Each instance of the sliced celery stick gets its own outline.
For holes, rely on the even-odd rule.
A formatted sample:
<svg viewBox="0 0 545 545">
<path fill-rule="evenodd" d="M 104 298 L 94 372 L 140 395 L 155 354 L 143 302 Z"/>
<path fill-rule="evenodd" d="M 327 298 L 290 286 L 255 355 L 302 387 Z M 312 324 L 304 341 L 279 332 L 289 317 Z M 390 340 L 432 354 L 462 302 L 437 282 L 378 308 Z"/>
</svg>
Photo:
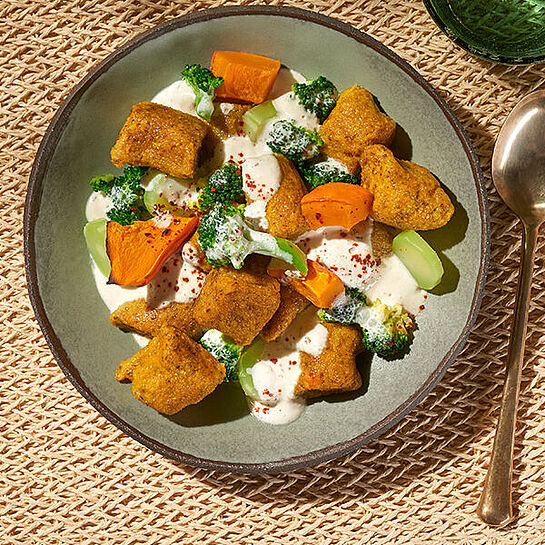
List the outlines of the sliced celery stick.
<svg viewBox="0 0 545 545">
<path fill-rule="evenodd" d="M 84 227 L 84 235 L 90 255 L 100 271 L 105 277 L 109 277 L 111 268 L 110 261 L 106 251 L 106 231 L 107 219 L 98 219 L 87 223 Z"/>
<path fill-rule="evenodd" d="M 242 388 L 247 396 L 255 400 L 259 400 L 259 395 L 254 385 L 252 377 L 248 370 L 253 367 L 262 354 L 265 345 L 265 341 L 261 337 L 257 337 L 249 346 L 244 349 L 238 362 L 238 367 L 239 381 Z"/>
<path fill-rule="evenodd" d="M 256 106 L 244 113 L 243 118 L 244 123 L 243 128 L 244 132 L 248 135 L 252 142 L 255 142 L 259 136 L 266 122 L 277 115 L 277 112 L 271 101 L 268 101 Z"/>
<path fill-rule="evenodd" d="M 277 237 L 278 246 L 282 251 L 286 252 L 292 259 L 288 262 L 292 265 L 305 276 L 308 274 L 307 256 L 302 250 L 293 243 L 285 239 L 279 238 Z"/>
<path fill-rule="evenodd" d="M 415 231 L 404 231 L 396 236 L 393 241 L 393 251 L 409 271 L 417 283 L 420 288 L 427 290 L 431 289 L 438 285 L 442 278 L 444 271 L 440 258 L 430 245 Z"/>
</svg>

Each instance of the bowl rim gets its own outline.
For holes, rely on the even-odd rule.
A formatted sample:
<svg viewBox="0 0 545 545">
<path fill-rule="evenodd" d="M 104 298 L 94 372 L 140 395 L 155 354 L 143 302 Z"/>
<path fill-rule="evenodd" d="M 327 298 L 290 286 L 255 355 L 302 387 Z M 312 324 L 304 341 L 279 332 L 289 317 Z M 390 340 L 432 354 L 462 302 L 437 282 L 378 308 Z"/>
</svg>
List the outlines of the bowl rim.
<svg viewBox="0 0 545 545">
<path fill-rule="evenodd" d="M 396 424 L 425 397 L 443 376 L 462 349 L 476 320 L 484 292 L 490 252 L 490 217 L 485 185 L 478 158 L 464 129 L 450 108 L 434 89 L 417 71 L 398 55 L 373 38 L 347 24 L 320 14 L 297 8 L 278 6 L 230 6 L 199 11 L 171 19 L 143 32 L 121 46 L 99 63 L 71 90 L 58 109 L 48 127 L 37 152 L 30 176 L 24 210 L 24 245 L 25 267 L 29 296 L 39 325 L 57 363 L 73 386 L 94 408 L 119 429 L 148 448 L 166 457 L 193 467 L 244 474 L 261 474 L 286 472 L 328 461 L 350 453 L 378 436 Z M 38 285 L 34 238 L 35 226 L 41 204 L 42 184 L 50 158 L 56 147 L 74 108 L 89 86 L 115 63 L 133 50 L 148 41 L 178 28 L 218 18 L 241 16 L 268 15 L 296 19 L 330 28 L 371 48 L 398 66 L 426 91 L 434 100 L 450 123 L 462 145 L 471 166 L 480 211 L 482 256 L 468 319 L 460 335 L 433 372 L 416 392 L 379 422 L 356 437 L 301 455 L 267 462 L 251 463 L 228 462 L 190 455 L 168 446 L 143 433 L 119 416 L 91 392 L 70 359 L 47 316 Z"/>
<path fill-rule="evenodd" d="M 540 63 L 545 61 L 545 53 L 541 54 L 525 55 L 517 57 L 494 53 L 481 47 L 474 46 L 469 42 L 461 37 L 455 30 L 444 21 L 436 7 L 437 0 L 423 0 L 426 8 L 429 14 L 441 32 L 454 43 L 469 53 L 487 61 L 508 65 L 530 65 Z"/>
</svg>

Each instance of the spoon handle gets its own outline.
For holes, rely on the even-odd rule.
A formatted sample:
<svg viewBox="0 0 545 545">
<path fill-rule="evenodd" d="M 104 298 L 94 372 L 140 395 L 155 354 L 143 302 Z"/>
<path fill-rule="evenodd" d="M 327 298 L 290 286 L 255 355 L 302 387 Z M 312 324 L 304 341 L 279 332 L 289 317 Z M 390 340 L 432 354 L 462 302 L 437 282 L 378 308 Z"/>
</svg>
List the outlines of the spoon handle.
<svg viewBox="0 0 545 545">
<path fill-rule="evenodd" d="M 538 233 L 538 225 L 524 225 L 523 246 L 515 311 L 511 333 L 506 369 L 506 375 L 499 418 L 488 470 L 477 511 L 480 518 L 489 525 L 501 527 L 507 525 L 513 518 L 511 497 L 513 456 L 516 420 L 527 327 L 528 308 L 530 299 L 534 260 Z"/>
</svg>

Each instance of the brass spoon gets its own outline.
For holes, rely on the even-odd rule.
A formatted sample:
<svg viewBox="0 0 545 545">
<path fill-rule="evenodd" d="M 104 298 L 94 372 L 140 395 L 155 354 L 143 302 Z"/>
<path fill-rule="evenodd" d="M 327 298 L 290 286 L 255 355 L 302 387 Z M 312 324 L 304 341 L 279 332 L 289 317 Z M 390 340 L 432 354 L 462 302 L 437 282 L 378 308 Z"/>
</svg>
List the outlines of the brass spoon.
<svg viewBox="0 0 545 545">
<path fill-rule="evenodd" d="M 499 418 L 488 471 L 477 511 L 480 518 L 489 525 L 500 527 L 507 525 L 513 518 L 511 495 L 515 427 L 527 326 L 528 308 L 530 299 L 534 260 L 539 227 L 545 219 L 545 91 L 536 91 L 522 99 L 509 115 L 501 129 L 495 145 L 492 161 L 492 177 L 497 190 L 504 201 L 524 224 L 523 245 L 519 276 L 518 288 L 506 367 L 506 375 Z"/>
</svg>

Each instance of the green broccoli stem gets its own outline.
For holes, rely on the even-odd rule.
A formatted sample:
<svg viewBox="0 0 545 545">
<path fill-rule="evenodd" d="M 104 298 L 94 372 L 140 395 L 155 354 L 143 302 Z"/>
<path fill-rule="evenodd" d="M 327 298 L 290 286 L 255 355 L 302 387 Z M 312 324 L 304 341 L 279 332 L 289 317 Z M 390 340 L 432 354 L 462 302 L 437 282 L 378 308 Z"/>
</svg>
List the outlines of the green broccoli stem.
<svg viewBox="0 0 545 545">
<path fill-rule="evenodd" d="M 272 235 L 254 230 L 246 226 L 244 233 L 245 238 L 252 243 L 250 247 L 252 251 L 250 252 L 280 259 L 296 268 L 300 272 L 306 276 L 308 273 L 307 258 L 305 253 L 293 243 L 285 239 L 272 236 Z"/>
</svg>

